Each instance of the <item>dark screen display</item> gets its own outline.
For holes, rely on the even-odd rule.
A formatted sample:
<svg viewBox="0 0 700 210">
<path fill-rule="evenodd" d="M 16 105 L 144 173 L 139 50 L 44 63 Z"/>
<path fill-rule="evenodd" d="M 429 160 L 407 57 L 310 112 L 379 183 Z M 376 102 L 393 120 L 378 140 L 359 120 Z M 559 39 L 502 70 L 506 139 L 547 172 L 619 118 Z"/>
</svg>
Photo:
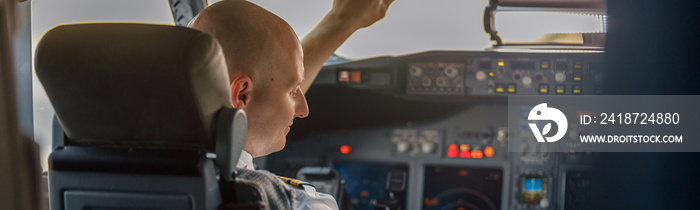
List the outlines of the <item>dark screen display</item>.
<svg viewBox="0 0 700 210">
<path fill-rule="evenodd" d="M 425 174 L 423 198 L 423 209 L 446 209 L 450 210 L 463 209 L 480 209 L 487 210 L 491 209 L 495 210 L 500 209 L 503 177 L 502 169 L 471 168 L 461 167 L 427 166 L 425 169 Z"/>
<path fill-rule="evenodd" d="M 478 69 L 483 70 L 491 69 L 492 66 L 491 61 L 479 61 L 478 64 Z"/>
<path fill-rule="evenodd" d="M 511 67 L 512 69 L 525 70 L 534 70 L 535 68 L 535 62 L 518 61 L 514 61 L 512 62 L 511 63 Z"/>
<path fill-rule="evenodd" d="M 341 179 L 345 180 L 345 185 L 344 187 L 350 198 L 350 205 L 352 210 L 373 210 L 374 208 L 373 202 L 377 200 L 388 200 L 387 183 L 388 174 L 392 171 L 400 171 L 407 172 L 407 166 L 400 164 L 389 164 L 358 162 L 334 162 L 334 167 L 340 175 Z M 405 203 L 401 205 L 405 207 Z"/>
</svg>

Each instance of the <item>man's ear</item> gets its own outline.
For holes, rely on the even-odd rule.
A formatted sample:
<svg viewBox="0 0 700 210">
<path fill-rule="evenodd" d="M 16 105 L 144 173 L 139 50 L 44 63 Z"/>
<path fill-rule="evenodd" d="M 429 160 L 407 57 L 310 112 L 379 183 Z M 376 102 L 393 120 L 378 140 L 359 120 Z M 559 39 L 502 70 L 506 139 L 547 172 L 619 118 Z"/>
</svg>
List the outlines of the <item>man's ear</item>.
<svg viewBox="0 0 700 210">
<path fill-rule="evenodd" d="M 246 75 L 241 74 L 234 77 L 231 81 L 231 86 L 232 106 L 235 108 L 241 109 L 246 107 L 250 99 L 250 94 L 252 90 L 253 86 L 252 80 Z"/>
</svg>

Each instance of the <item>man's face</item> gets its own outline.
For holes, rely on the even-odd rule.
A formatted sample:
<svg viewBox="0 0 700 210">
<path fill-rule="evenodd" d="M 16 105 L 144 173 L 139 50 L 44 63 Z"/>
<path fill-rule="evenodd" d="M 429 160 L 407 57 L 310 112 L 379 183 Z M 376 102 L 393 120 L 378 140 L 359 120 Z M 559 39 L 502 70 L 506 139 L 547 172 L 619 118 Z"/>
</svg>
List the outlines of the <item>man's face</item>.
<svg viewBox="0 0 700 210">
<path fill-rule="evenodd" d="M 286 136 L 289 131 L 294 119 L 298 117 L 302 118 L 308 116 L 308 108 L 306 100 L 299 85 L 304 78 L 303 57 L 301 48 L 297 38 L 295 42 L 285 45 L 280 49 L 275 49 L 273 53 L 277 54 L 270 60 L 273 70 L 271 75 L 260 75 L 257 81 L 264 81 L 265 85 L 259 84 L 254 84 L 249 103 L 245 110 L 248 117 L 249 126 L 246 152 L 247 151 L 257 157 L 267 155 L 280 150 L 286 145 Z M 250 147 L 247 145 L 249 144 L 255 146 Z"/>
</svg>

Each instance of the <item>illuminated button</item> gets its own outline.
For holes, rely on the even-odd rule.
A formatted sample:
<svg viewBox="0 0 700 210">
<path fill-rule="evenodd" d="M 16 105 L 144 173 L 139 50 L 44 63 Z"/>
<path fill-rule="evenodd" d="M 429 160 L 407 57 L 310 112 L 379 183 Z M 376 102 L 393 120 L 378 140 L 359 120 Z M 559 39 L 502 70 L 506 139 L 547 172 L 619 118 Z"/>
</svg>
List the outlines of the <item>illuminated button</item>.
<svg viewBox="0 0 700 210">
<path fill-rule="evenodd" d="M 555 93 L 558 94 L 565 94 L 565 85 L 556 85 L 555 88 Z"/>
<path fill-rule="evenodd" d="M 582 86 L 580 85 L 572 85 L 572 94 L 576 94 L 578 95 L 582 93 Z"/>
<path fill-rule="evenodd" d="M 489 72 L 488 76 L 489 74 L 489 77 L 494 77 L 495 75 L 495 73 L 493 72 Z"/>
<path fill-rule="evenodd" d="M 461 144 L 459 150 L 463 152 L 465 151 L 469 151 L 470 149 L 470 145 L 466 144 Z"/>
<path fill-rule="evenodd" d="M 368 197 L 369 196 L 369 192 L 367 190 L 363 190 L 360 192 L 360 196 L 363 197 Z"/>
<path fill-rule="evenodd" d="M 457 156 L 459 152 L 457 151 L 448 151 L 447 155 L 449 156 L 447 157 L 453 158 L 457 157 Z"/>
<path fill-rule="evenodd" d="M 339 75 L 338 81 L 341 82 L 349 82 L 350 76 L 349 77 L 349 72 L 347 71 L 341 71 L 340 70 Z"/>
<path fill-rule="evenodd" d="M 459 153 L 458 148 L 456 144 L 450 144 L 448 148 L 448 151 L 447 156 L 451 158 L 457 157 L 458 153 Z"/>
<path fill-rule="evenodd" d="M 467 151 L 462 151 L 459 153 L 459 157 L 462 158 L 471 158 L 471 153 Z"/>
<path fill-rule="evenodd" d="M 516 91 L 516 84 L 508 84 L 507 87 L 507 92 L 510 93 L 515 93 Z"/>
<path fill-rule="evenodd" d="M 450 144 L 448 148 L 448 151 L 457 151 L 458 149 L 457 145 L 455 144 Z"/>
<path fill-rule="evenodd" d="M 483 151 L 479 150 L 473 150 L 470 152 L 471 158 L 479 159 L 483 158 Z"/>
<path fill-rule="evenodd" d="M 426 206 L 438 206 L 439 204 L 439 199 L 437 198 L 431 198 L 428 197 L 424 198 L 425 207 Z"/>
<path fill-rule="evenodd" d="M 584 61 L 579 60 L 575 60 L 573 63 L 573 69 L 576 70 L 583 70 L 584 65 L 583 62 Z"/>
<path fill-rule="evenodd" d="M 486 73 L 482 71 L 478 71 L 476 74 L 476 79 L 482 81 L 480 80 L 485 80 L 486 78 Z"/>
<path fill-rule="evenodd" d="M 357 71 L 353 71 L 352 73 L 351 71 L 351 81 L 355 83 L 360 83 L 361 81 L 361 72 Z"/>
<path fill-rule="evenodd" d="M 540 84 L 539 87 L 539 93 L 542 94 L 548 94 L 549 85 L 547 84 Z"/>
<path fill-rule="evenodd" d="M 505 92 L 505 88 L 503 84 L 496 84 L 495 90 L 497 93 L 501 93 Z"/>
<path fill-rule="evenodd" d="M 348 154 L 352 152 L 352 147 L 347 145 L 342 145 L 340 148 L 340 152 L 343 154 Z"/>
<path fill-rule="evenodd" d="M 541 60 L 540 63 L 540 69 L 544 70 L 548 70 L 550 67 L 550 61 L 548 60 Z"/>
<path fill-rule="evenodd" d="M 580 73 L 574 73 L 573 76 L 573 81 L 576 82 L 581 82 L 582 80 L 582 74 Z"/>
<path fill-rule="evenodd" d="M 503 61 L 498 61 L 497 65 L 498 63 L 498 66 L 504 67 L 502 66 L 505 66 L 505 62 Z"/>
<path fill-rule="evenodd" d="M 484 155 L 487 157 L 493 157 L 495 153 L 495 151 L 493 147 L 489 146 L 487 146 L 484 150 Z"/>
</svg>

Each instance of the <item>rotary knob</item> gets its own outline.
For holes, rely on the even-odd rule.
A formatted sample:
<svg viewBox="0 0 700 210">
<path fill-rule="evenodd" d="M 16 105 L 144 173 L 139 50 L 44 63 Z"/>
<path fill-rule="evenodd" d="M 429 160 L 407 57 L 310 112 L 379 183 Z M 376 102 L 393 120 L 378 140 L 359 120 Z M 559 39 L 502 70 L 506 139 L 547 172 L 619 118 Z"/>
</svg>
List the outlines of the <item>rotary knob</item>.
<svg viewBox="0 0 700 210">
<path fill-rule="evenodd" d="M 448 77 L 455 77 L 457 76 L 459 72 L 456 68 L 452 67 L 448 67 L 444 69 L 445 73 Z"/>
<path fill-rule="evenodd" d="M 423 142 L 421 145 L 421 151 L 426 154 L 429 154 L 434 152 L 436 147 L 434 142 Z"/>
<path fill-rule="evenodd" d="M 559 72 L 555 74 L 555 81 L 559 83 L 562 83 L 566 81 L 566 74 L 563 72 Z"/>
<path fill-rule="evenodd" d="M 405 141 L 401 141 L 396 144 L 396 148 L 399 153 L 405 153 L 409 151 L 410 147 L 409 143 Z"/>
<path fill-rule="evenodd" d="M 528 87 L 532 84 L 532 80 L 530 76 L 524 76 L 522 79 L 522 84 L 527 87 Z"/>
<path fill-rule="evenodd" d="M 423 71 L 420 67 L 413 65 L 415 66 L 411 66 L 409 70 L 409 73 L 414 76 L 418 77 L 422 75 Z"/>
</svg>

